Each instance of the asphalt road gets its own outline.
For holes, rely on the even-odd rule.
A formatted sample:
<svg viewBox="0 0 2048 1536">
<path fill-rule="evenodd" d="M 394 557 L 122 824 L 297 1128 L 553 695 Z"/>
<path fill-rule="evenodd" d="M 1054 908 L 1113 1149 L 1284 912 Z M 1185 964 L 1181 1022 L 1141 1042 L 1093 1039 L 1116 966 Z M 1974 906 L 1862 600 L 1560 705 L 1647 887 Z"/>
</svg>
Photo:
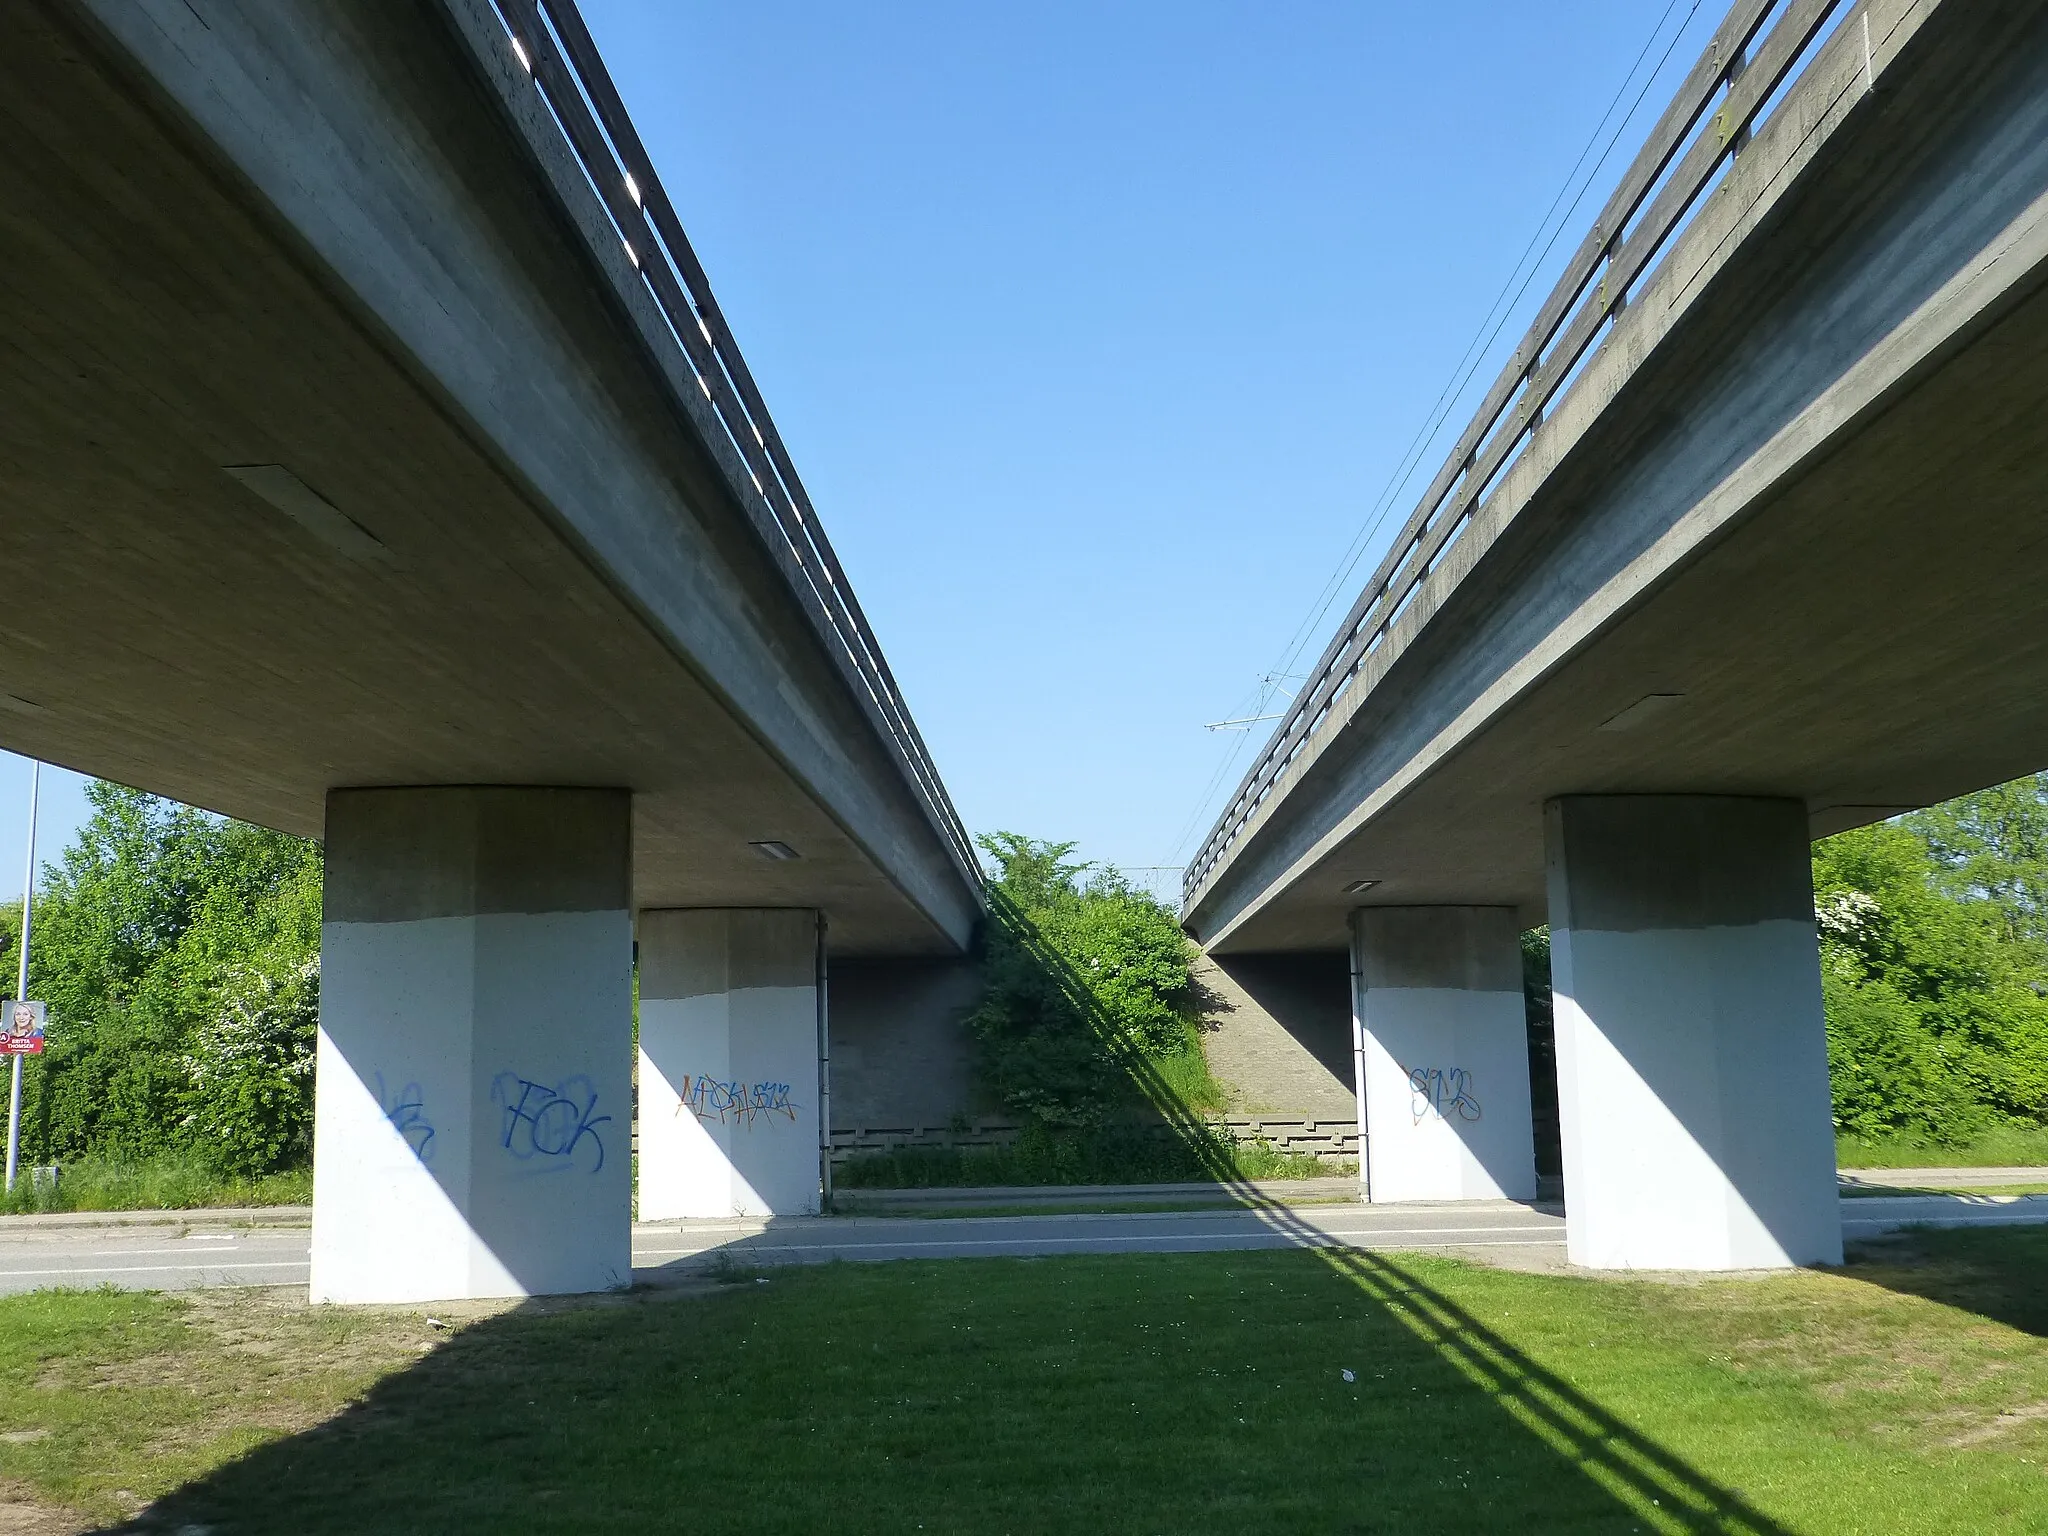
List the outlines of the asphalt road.
<svg viewBox="0 0 2048 1536">
<path fill-rule="evenodd" d="M 1497 1260 L 1548 1267 L 1564 1263 L 1564 1220 L 1552 1211 L 1500 1202 L 1375 1208 L 1345 1205 L 1274 1209 L 942 1218 L 850 1217 L 646 1224 L 636 1227 L 633 1242 L 636 1281 L 655 1284 L 691 1277 L 722 1261 L 750 1266 L 782 1263 L 1129 1252 L 1208 1252 L 1298 1246 L 1340 1246 L 1370 1251 L 1495 1250 Z M 78 1226 L 0 1224 L 0 1292 L 104 1284 L 139 1289 L 306 1284 L 308 1231 L 304 1226 L 236 1226 L 206 1218 L 158 1225 Z M 2048 1198 L 1961 1195 L 1844 1200 L 1844 1236 L 1853 1240 L 1916 1223 L 1965 1226 L 2048 1223 Z"/>
</svg>

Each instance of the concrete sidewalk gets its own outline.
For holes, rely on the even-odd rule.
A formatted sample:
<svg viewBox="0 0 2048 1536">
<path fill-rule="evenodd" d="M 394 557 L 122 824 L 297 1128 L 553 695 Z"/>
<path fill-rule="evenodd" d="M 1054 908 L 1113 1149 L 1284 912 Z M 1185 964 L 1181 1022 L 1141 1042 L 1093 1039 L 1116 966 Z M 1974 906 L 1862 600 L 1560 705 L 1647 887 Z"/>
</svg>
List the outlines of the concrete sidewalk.
<svg viewBox="0 0 2048 1536">
<path fill-rule="evenodd" d="M 2048 1167 L 1959 1167 L 1937 1168 L 1921 1167 L 1882 1169 L 1842 1169 L 1837 1176 L 1840 1184 L 1846 1187 L 1902 1188 L 1925 1187 L 1965 1189 L 2028 1184 L 2048 1184 Z"/>
<path fill-rule="evenodd" d="M 1278 1205 L 1126 1213 L 988 1214 L 966 1217 L 914 1214 L 642 1223 L 632 1231 L 634 1276 L 642 1284 L 682 1284 L 723 1266 L 1088 1253 L 1183 1253 L 1286 1247 L 1451 1252 L 1517 1268 L 1566 1269 L 1565 1222 L 1555 1209 L 1501 1202 L 1367 1206 L 1342 1200 L 1329 1205 Z M 0 1294 L 58 1285 L 170 1290 L 199 1286 L 304 1285 L 309 1277 L 309 1235 L 302 1208 L 271 1208 L 272 1217 L 298 1217 L 297 1223 L 252 1224 L 247 1210 L 107 1213 L 91 1224 L 48 1218 L 0 1218 Z M 1983 1227 L 2048 1223 L 2048 1197 L 1983 1193 L 1853 1197 L 1842 1199 L 1842 1235 L 1851 1241 L 1914 1225 Z"/>
<path fill-rule="evenodd" d="M 1157 1184 L 847 1189 L 836 1192 L 837 1208 L 846 1216 L 937 1210 L 1043 1206 L 1075 1206 L 1152 1202 L 1179 1204 L 1210 1201 L 1220 1206 L 1355 1203 L 1360 1186 L 1355 1174 L 1331 1177 L 1222 1184 L 1208 1181 Z M 195 1226 L 269 1228 L 308 1227 L 313 1217 L 310 1205 L 113 1211 L 87 1211 L 29 1215 L 0 1215 L 0 1236 L 56 1230 Z M 2048 1167 L 1925 1167 L 1906 1169 L 1842 1169 L 1837 1177 L 1843 1189 L 1996 1189 L 2005 1185 L 2048 1184 Z M 1858 1210 L 1875 1197 L 1859 1197 Z M 1553 1202 L 1541 1201 L 1536 1208 L 1547 1209 Z"/>
</svg>

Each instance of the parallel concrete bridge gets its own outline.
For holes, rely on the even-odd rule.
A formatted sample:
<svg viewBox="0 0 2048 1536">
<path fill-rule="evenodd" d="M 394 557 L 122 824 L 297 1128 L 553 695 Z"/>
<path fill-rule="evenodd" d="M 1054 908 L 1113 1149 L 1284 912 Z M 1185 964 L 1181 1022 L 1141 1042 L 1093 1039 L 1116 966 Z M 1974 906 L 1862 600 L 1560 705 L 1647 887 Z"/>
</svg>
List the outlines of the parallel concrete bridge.
<svg viewBox="0 0 2048 1536">
<path fill-rule="evenodd" d="M 983 911 L 973 851 L 670 204 L 570 0 L 53 0 L 0 7 L 0 348 L 0 556 L 15 596 L 0 619 L 0 744 L 327 843 L 312 1290 L 324 1299 L 379 1300 L 595 1289 L 630 1275 L 635 937 L 639 938 L 639 1100 L 653 1149 L 639 1190 L 642 1216 L 817 1209 L 825 957 L 959 954 Z M 733 1150 L 749 1116 L 780 1129 Z"/>
<path fill-rule="evenodd" d="M 604 1288 L 629 1278 L 636 979 L 641 1218 L 815 1210 L 826 1093 L 826 966 L 959 955 L 983 912 L 974 855 L 675 214 L 570 0 L 39 0 L 2 11 L 0 552 L 19 596 L 0 619 L 0 745 L 326 842 L 313 1294 L 369 1302 Z M 1359 1100 L 1373 1201 L 1533 1194 L 1517 928 L 1552 923 L 1571 1253 L 1587 1264 L 1733 1267 L 1839 1256 L 1807 840 L 2048 762 L 2042 275 L 2048 274 L 2048 13 L 2011 0 L 1738 0 L 1188 875 L 1186 922 L 1214 955 L 1351 953 Z"/>
<path fill-rule="evenodd" d="M 2040 768 L 2048 750 L 2048 9 L 2018 0 L 1737 0 L 1187 872 L 1184 920 L 1214 956 L 1351 950 L 1359 1104 L 1373 1200 L 1445 1199 L 1534 1192 L 1517 930 L 1546 920 L 1552 929 L 1560 1122 L 1572 1258 L 1601 1267 L 1743 1267 L 1839 1259 L 1830 1108 L 1808 859 L 1809 840 Z"/>
</svg>

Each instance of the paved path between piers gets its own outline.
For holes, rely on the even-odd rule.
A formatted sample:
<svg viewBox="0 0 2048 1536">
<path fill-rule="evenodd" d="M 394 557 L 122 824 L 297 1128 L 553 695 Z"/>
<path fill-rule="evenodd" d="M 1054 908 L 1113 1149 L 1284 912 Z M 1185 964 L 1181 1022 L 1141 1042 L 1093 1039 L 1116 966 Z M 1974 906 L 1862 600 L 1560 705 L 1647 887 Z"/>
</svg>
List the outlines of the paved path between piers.
<svg viewBox="0 0 2048 1536">
<path fill-rule="evenodd" d="M 1500 1201 L 1455 1204 L 942 1218 L 848 1217 L 649 1223 L 635 1226 L 633 1244 L 636 1281 L 656 1284 L 694 1277 L 719 1264 L 759 1266 L 797 1262 L 1144 1252 L 1213 1252 L 1297 1246 L 1468 1253 L 1518 1265 L 1562 1266 L 1564 1222 L 1554 1210 Z M 245 1285 L 304 1285 L 308 1278 L 308 1232 L 304 1227 L 244 1225 L 245 1212 L 189 1213 L 173 1222 L 96 1226 L 25 1225 L 19 1218 L 0 1218 L 0 1293 L 63 1285 L 159 1289 Z M 1906 1225 L 1981 1226 L 2048 1223 L 2048 1196 L 1939 1195 L 1845 1199 L 1844 1237 L 1867 1238 Z"/>
<path fill-rule="evenodd" d="M 668 1275 L 693 1275 L 721 1262 L 753 1265 L 908 1258 L 1019 1257 L 1091 1253 L 1180 1253 L 1292 1247 L 1348 1247 L 1380 1251 L 1490 1248 L 1563 1251 L 1563 1219 L 1555 1210 L 1504 1201 L 1372 1208 L 1360 1205 L 1100 1214 L 1081 1213 L 951 1218 L 847 1217 L 653 1224 L 635 1230 L 636 1278 L 658 1282 Z"/>
</svg>

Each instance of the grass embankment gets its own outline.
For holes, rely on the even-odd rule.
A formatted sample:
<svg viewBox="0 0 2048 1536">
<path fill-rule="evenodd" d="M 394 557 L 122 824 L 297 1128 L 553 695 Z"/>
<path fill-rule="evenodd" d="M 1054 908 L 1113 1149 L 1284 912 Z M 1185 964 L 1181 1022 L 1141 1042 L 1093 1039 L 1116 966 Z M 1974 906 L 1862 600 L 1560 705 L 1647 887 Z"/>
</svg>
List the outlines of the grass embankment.
<svg viewBox="0 0 2048 1536">
<path fill-rule="evenodd" d="M 1956 1144 L 1944 1144 L 1922 1137 L 1900 1136 L 1873 1139 L 1844 1135 L 1838 1137 L 1837 1166 L 1847 1169 L 1966 1167 L 2048 1167 L 2048 1127 L 2003 1126 Z"/>
<path fill-rule="evenodd" d="M 55 1190 L 36 1187 L 29 1169 L 22 1168 L 13 1191 L 0 1196 L 0 1212 L 12 1214 L 76 1211 L 166 1210 L 306 1204 L 312 1199 L 311 1169 L 252 1178 L 225 1176 L 192 1162 L 161 1160 L 133 1163 L 89 1161 L 63 1165 Z"/>
<path fill-rule="evenodd" d="M 1236 1142 L 1217 1134 L 1201 1149 L 1173 1135 L 1105 1132 L 1065 1138 L 1026 1135 L 1010 1146 L 983 1148 L 918 1147 L 860 1156 L 834 1167 L 836 1189 L 892 1189 L 1074 1185 L 1125 1185 L 1231 1179 L 1250 1181 L 1312 1178 L 1357 1173 L 1357 1161 L 1286 1152 L 1264 1142 Z"/>
<path fill-rule="evenodd" d="M 1679 1284 L 1497 1272 L 1449 1260 L 1284 1252 L 837 1266 L 787 1271 L 690 1296 L 652 1294 L 515 1308 L 436 1331 L 419 1311 L 315 1311 L 257 1297 L 48 1294 L 0 1300 L 0 1477 L 104 1519 L 166 1494 L 136 1530 L 543 1532 L 741 1528 L 759 1532 L 1384 1530 L 1969 1532 L 2039 1530 L 2048 1522 L 2047 1231 L 1922 1234 L 1844 1272 Z"/>
</svg>

